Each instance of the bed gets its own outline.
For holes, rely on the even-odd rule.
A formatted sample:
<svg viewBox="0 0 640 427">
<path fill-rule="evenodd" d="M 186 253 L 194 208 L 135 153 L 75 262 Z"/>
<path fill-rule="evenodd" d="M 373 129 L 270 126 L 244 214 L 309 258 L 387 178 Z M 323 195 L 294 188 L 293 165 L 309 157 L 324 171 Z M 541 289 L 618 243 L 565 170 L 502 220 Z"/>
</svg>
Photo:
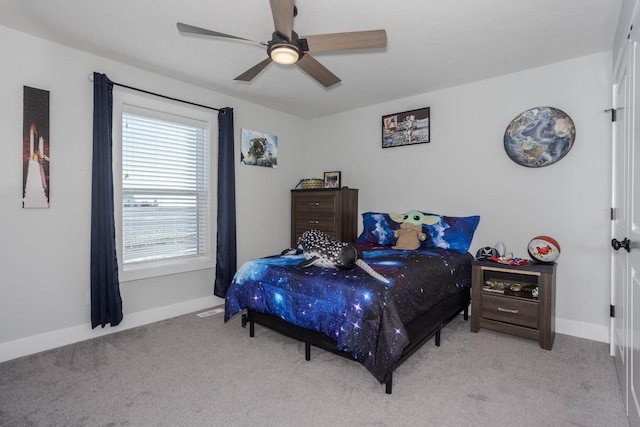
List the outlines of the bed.
<svg viewBox="0 0 640 427">
<path fill-rule="evenodd" d="M 385 214 L 365 213 L 364 218 L 364 230 L 356 243 L 366 263 L 389 280 L 388 285 L 374 278 L 358 267 L 350 270 L 330 269 L 315 267 L 301 268 L 304 255 L 278 255 L 252 260 L 243 264 L 235 275 L 225 299 L 225 322 L 241 312 L 243 327 L 248 323 L 251 337 L 256 323 L 305 343 L 305 360 L 309 360 L 312 345 L 359 362 L 382 384 L 389 395 L 392 391 L 393 371 L 426 342 L 435 336 L 435 345 L 440 345 L 441 329 L 453 318 L 462 312 L 467 321 L 471 281 L 471 255 L 466 252 L 480 217 L 462 217 L 472 224 L 464 227 L 467 242 L 461 245 L 456 243 L 453 231 L 458 230 L 461 224 L 450 217 L 442 217 L 441 224 L 430 230 L 428 242 L 415 250 L 392 250 L 394 224 Z"/>
</svg>

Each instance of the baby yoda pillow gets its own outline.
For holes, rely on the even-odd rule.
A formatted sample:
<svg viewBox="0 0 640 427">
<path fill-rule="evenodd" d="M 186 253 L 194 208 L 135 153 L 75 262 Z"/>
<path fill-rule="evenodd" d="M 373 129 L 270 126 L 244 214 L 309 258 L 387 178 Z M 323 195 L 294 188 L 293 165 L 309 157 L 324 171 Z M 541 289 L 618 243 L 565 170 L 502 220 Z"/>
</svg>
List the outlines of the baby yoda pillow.
<svg viewBox="0 0 640 427">
<path fill-rule="evenodd" d="M 426 236 L 425 240 L 420 243 L 422 248 L 441 248 L 453 250 L 463 253 L 467 252 L 471 244 L 476 229 L 479 223 L 480 216 L 455 217 L 428 213 L 424 215 L 438 216 L 441 220 L 431 225 L 423 225 L 422 229 Z M 388 213 L 368 212 L 362 214 L 363 220 L 363 230 L 357 240 L 358 243 L 370 243 L 388 246 L 396 245 L 397 239 L 394 232 L 400 228 L 400 224 L 392 220 Z"/>
<path fill-rule="evenodd" d="M 426 215 L 418 211 L 410 211 L 403 214 L 393 212 L 389 213 L 390 218 L 395 222 L 400 224 L 400 228 L 393 231 L 394 235 L 397 239 L 396 244 L 391 248 L 396 249 L 404 249 L 413 250 L 417 249 L 421 246 L 421 242 L 426 240 L 426 235 L 423 231 L 423 225 L 432 225 L 440 221 L 440 217 L 432 215 Z"/>
</svg>

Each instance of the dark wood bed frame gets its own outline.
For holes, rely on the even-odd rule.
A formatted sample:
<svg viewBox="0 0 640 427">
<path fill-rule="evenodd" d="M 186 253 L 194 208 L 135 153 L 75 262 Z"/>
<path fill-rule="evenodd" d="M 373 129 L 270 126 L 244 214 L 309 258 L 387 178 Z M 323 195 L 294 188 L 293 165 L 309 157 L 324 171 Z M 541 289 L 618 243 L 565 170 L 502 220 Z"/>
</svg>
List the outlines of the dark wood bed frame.
<svg viewBox="0 0 640 427">
<path fill-rule="evenodd" d="M 405 348 L 401 357 L 391 368 L 383 381 L 386 393 L 391 395 L 392 389 L 393 371 L 406 360 L 425 343 L 435 335 L 435 345 L 440 347 L 441 329 L 462 311 L 466 322 L 468 318 L 468 309 L 470 301 L 470 288 L 465 288 L 464 290 L 447 298 L 416 319 L 405 326 L 408 332 L 410 340 L 409 345 Z M 259 324 L 305 344 L 305 360 L 310 361 L 311 345 L 318 347 L 351 360 L 355 360 L 351 354 L 338 349 L 335 341 L 323 334 L 294 325 L 278 317 L 251 310 L 242 316 L 242 327 L 249 323 L 250 337 L 254 337 L 255 331 L 255 323 Z"/>
</svg>

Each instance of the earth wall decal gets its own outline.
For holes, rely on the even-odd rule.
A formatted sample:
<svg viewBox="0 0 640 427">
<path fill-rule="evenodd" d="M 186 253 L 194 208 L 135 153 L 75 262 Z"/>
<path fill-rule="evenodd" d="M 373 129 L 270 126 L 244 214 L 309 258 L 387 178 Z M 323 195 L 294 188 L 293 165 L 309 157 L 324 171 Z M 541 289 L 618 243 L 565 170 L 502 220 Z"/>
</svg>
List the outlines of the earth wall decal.
<svg viewBox="0 0 640 427">
<path fill-rule="evenodd" d="M 557 162 L 565 156 L 573 146 L 576 132 L 574 123 L 567 113 L 559 109 L 551 107 L 536 107 L 523 112 L 513 119 L 508 126 L 504 135 L 504 147 L 507 154 L 514 162 L 527 167 L 536 168 L 550 165 Z"/>
</svg>

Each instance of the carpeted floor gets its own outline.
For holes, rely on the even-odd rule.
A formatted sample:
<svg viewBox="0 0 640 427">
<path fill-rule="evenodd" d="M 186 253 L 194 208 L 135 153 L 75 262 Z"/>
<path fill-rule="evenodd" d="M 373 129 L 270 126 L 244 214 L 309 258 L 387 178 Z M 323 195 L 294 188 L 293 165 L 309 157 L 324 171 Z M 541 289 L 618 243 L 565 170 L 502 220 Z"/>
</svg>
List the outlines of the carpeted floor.
<svg viewBox="0 0 640 427">
<path fill-rule="evenodd" d="M 239 315 L 225 325 L 221 314 L 203 318 L 191 314 L 125 331 L 0 364 L 0 426 L 11 426 L 303 426 L 628 426 L 613 363 L 606 344 L 558 334 L 552 351 L 544 351 L 533 341 L 485 330 L 469 333 L 469 324 L 458 317 L 442 332 L 442 347 L 435 347 L 432 339 L 394 373 L 393 395 L 385 395 L 383 387 L 359 364 L 314 348 L 311 361 L 305 362 L 303 345 L 259 326 L 253 339 L 240 325 Z"/>
</svg>

